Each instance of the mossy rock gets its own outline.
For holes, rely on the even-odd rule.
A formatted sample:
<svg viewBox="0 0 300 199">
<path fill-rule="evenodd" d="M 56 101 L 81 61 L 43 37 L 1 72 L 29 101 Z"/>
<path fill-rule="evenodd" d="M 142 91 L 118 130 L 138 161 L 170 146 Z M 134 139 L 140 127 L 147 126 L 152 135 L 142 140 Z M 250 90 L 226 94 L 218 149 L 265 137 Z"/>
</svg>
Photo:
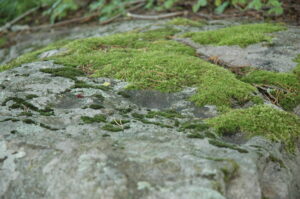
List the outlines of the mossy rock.
<svg viewBox="0 0 300 199">
<path fill-rule="evenodd" d="M 206 122 L 211 126 L 221 135 L 234 134 L 240 131 L 246 133 L 249 138 L 255 136 L 262 136 L 272 140 L 284 143 L 288 151 L 293 152 L 295 149 L 295 143 L 300 136 L 300 118 L 293 114 L 284 111 L 278 110 L 270 106 L 266 105 L 257 105 L 247 109 L 242 109 L 232 110 L 226 113 L 211 119 L 207 119 Z"/>
<path fill-rule="evenodd" d="M 268 71 L 259 70 L 255 70 L 255 71 L 249 73 L 244 77 L 241 80 L 248 83 L 260 85 L 270 85 L 278 87 L 276 88 L 278 89 L 274 88 L 271 92 L 271 94 L 276 98 L 278 102 L 285 110 L 292 111 L 296 106 L 300 104 L 300 81 L 294 73 L 279 73 Z"/>
<path fill-rule="evenodd" d="M 76 77 L 84 74 L 73 67 L 81 68 L 87 65 L 93 72 L 92 77 L 105 77 L 118 79 L 126 81 L 130 83 L 127 89 L 152 89 L 164 92 L 176 92 L 181 90 L 186 87 L 198 87 L 198 92 L 189 99 L 199 106 L 203 106 L 208 104 L 223 107 L 233 107 L 237 103 L 241 105 L 250 101 L 255 103 L 259 103 L 258 97 L 253 94 L 257 91 L 255 87 L 239 80 L 229 71 L 223 68 L 205 61 L 198 58 L 194 49 L 185 45 L 169 39 L 179 31 L 170 27 L 146 31 L 134 31 L 102 37 L 88 38 L 65 42 L 60 42 L 40 50 L 24 55 L 5 66 L 0 67 L 0 71 L 9 68 L 38 59 L 40 53 L 57 47 L 66 49 L 64 53 L 45 58 L 47 60 L 53 60 L 57 63 L 65 66 L 64 71 L 58 71 L 61 69 L 45 69 L 44 72 L 49 72 L 57 76 L 67 77 L 75 80 L 74 88 L 93 88 L 107 90 L 108 87 L 102 86 L 90 85 L 82 81 L 76 80 Z M 282 30 L 284 27 L 280 25 L 270 24 L 249 24 L 217 30 L 216 36 L 211 36 L 219 38 L 224 34 L 230 39 L 228 35 L 235 33 L 234 38 L 244 41 L 246 40 L 239 35 L 245 35 L 252 38 L 250 43 L 258 42 L 270 37 L 264 33 Z M 227 42 L 229 45 L 234 43 Z"/>
<path fill-rule="evenodd" d="M 81 119 L 84 123 L 89 124 L 93 123 L 106 122 L 106 116 L 101 114 L 98 114 L 92 117 L 86 116 L 81 116 Z"/>
<path fill-rule="evenodd" d="M 242 47 L 245 47 L 251 44 L 257 43 L 265 41 L 266 42 L 270 42 L 273 38 L 265 33 L 270 33 L 287 29 L 282 25 L 276 24 L 262 23 L 260 24 L 247 24 L 229 27 L 224 28 L 220 29 L 201 32 L 195 32 L 187 33 L 183 34 L 183 37 L 190 37 L 194 41 L 201 44 L 210 45 L 216 45 L 220 46 L 225 45 L 238 45 Z"/>
</svg>

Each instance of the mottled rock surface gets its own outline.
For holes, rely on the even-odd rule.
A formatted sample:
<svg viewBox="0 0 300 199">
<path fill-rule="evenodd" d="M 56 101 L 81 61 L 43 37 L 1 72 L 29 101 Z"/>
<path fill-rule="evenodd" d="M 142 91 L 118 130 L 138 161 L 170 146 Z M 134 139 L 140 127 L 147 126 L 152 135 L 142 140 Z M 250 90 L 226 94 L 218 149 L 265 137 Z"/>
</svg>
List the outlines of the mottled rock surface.
<svg viewBox="0 0 300 199">
<path fill-rule="evenodd" d="M 163 93 L 151 90 L 137 91 L 129 91 L 125 89 L 128 83 L 113 79 L 101 78 L 77 77 L 88 85 L 84 88 L 77 88 L 74 79 L 55 76 L 40 71 L 40 69 L 64 67 L 48 61 L 26 64 L 0 73 L 0 198 L 7 199 L 58 199 L 62 198 L 79 199 L 136 199 L 140 198 L 157 199 L 293 199 L 300 198 L 300 160 L 299 145 L 294 154 L 287 153 L 282 145 L 259 137 L 249 139 L 242 134 L 220 137 L 211 129 L 205 126 L 203 119 L 218 116 L 217 107 L 211 105 L 197 107 L 187 99 L 195 93 L 196 88 L 188 88 L 176 93 Z M 213 47 L 197 46 L 198 50 L 210 56 L 221 56 L 226 52 L 222 58 L 237 61 L 242 65 L 251 60 L 251 65 L 277 71 L 290 71 L 296 64 L 291 60 L 299 49 L 299 31 L 292 28 L 290 37 L 285 38 L 283 32 L 276 33 L 280 39 L 274 41 L 274 47 L 267 48 L 260 44 L 248 47 L 255 53 L 244 56 L 246 48 L 242 50 L 235 47 Z M 81 38 L 91 36 L 99 36 L 144 27 L 151 22 L 129 22 L 113 24 L 105 27 L 59 33 L 51 37 L 46 34 L 40 35 L 41 38 L 49 38 L 41 43 L 49 43 L 60 38 Z M 30 45 L 42 45 L 36 37 L 36 44 L 30 40 L 24 41 L 8 50 L 0 50 L 0 57 L 3 63 L 35 47 Z M 196 30 L 209 30 L 232 25 L 232 21 L 212 21 L 207 25 Z M 203 130 L 197 132 L 197 139 L 193 129 L 184 127 L 186 123 L 191 121 L 203 126 Z M 62 48 L 41 54 L 41 58 L 64 52 Z M 183 32 L 195 29 L 181 27 Z M 299 105 L 294 111 L 299 114 Z M 269 64 L 264 63 L 269 59 Z M 282 68 L 284 63 L 287 68 Z"/>
<path fill-rule="evenodd" d="M 197 119 L 201 124 L 201 118 L 214 116 L 216 112 L 213 107 L 202 108 L 202 114 L 198 114 L 199 110 L 186 98 L 194 93 L 194 89 L 187 89 L 181 92 L 172 94 L 164 94 L 152 91 L 124 91 L 125 82 L 102 78 L 81 78 L 84 82 L 95 85 L 101 85 L 106 82 L 110 83 L 105 90 L 90 88 L 74 88 L 73 80 L 40 72 L 40 69 L 62 67 L 49 62 L 35 62 L 0 73 L 1 92 L 0 133 L 0 198 L 90 198 L 167 198 L 256 199 L 261 199 L 263 195 L 268 198 L 279 199 L 299 198 L 299 171 L 300 157 L 298 151 L 293 155 L 283 152 L 281 146 L 258 137 L 253 138 L 241 144 L 231 144 L 235 147 L 221 147 L 211 144 L 213 140 L 223 140 L 210 129 L 202 130 L 203 139 L 192 139 L 187 137 L 190 129 L 181 130 L 183 122 Z M 149 112 L 159 110 L 177 110 L 181 115 L 166 117 L 158 114 L 149 118 Z M 106 117 L 105 121 L 85 123 L 81 116 L 92 117 L 100 113 Z M 111 123 L 117 130 L 113 132 L 104 127 Z M 27 102 L 19 106 L 15 106 L 17 99 L 23 99 Z M 104 107 L 99 109 L 90 108 L 93 103 Z M 152 99 L 150 104 L 143 102 L 145 97 Z"/>
</svg>

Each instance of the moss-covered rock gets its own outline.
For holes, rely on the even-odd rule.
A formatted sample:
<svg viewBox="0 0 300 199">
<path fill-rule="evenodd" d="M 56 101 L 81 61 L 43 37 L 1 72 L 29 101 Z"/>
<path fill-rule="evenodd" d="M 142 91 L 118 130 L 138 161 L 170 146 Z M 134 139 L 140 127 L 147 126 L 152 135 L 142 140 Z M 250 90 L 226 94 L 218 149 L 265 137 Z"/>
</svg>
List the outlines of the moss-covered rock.
<svg viewBox="0 0 300 199">
<path fill-rule="evenodd" d="M 183 34 L 183 37 L 189 37 L 196 42 L 201 44 L 220 45 L 238 45 L 242 47 L 245 47 L 252 44 L 265 41 L 270 42 L 272 38 L 265 33 L 269 33 L 283 30 L 287 29 L 283 25 L 275 24 L 262 23 L 260 24 L 248 24 L 229 27 L 224 28 L 220 29 L 201 32 L 195 32 L 187 33 Z"/>
<path fill-rule="evenodd" d="M 270 139 L 276 141 L 282 142 L 286 145 L 286 149 L 291 152 L 295 150 L 295 141 L 299 138 L 300 134 L 300 118 L 295 115 L 279 110 L 275 109 L 270 106 L 264 105 L 258 105 L 247 109 L 232 110 L 215 118 L 207 119 L 207 123 L 216 129 L 217 132 L 222 135 L 227 134 L 234 134 L 240 131 L 244 132 L 250 137 L 257 136 L 259 135 Z"/>
<path fill-rule="evenodd" d="M 252 94 L 257 89 L 236 79 L 235 76 L 225 69 L 204 61 L 194 56 L 196 52 L 191 48 L 173 41 L 167 40 L 169 36 L 173 35 L 176 31 L 171 29 L 161 29 L 145 32 L 134 32 L 114 35 L 105 37 L 82 39 L 71 42 L 63 47 L 68 49 L 68 52 L 62 56 L 49 57 L 58 63 L 69 66 L 74 66 L 89 65 L 95 72 L 93 77 L 110 77 L 131 82 L 130 89 L 153 89 L 165 92 L 173 92 L 178 91 L 187 86 L 198 86 L 199 92 L 191 98 L 197 105 L 213 104 L 223 106 L 231 106 L 233 98 L 242 103 L 246 102 L 254 98 Z M 220 95 L 219 89 L 223 91 Z"/>
<path fill-rule="evenodd" d="M 89 124 L 93 123 L 106 122 L 106 116 L 101 114 L 98 114 L 92 117 L 86 116 L 81 116 L 81 119 L 84 123 Z"/>
<path fill-rule="evenodd" d="M 290 111 L 299 104 L 300 104 L 300 79 L 298 79 L 296 75 L 292 73 L 279 73 L 268 71 L 258 70 L 254 70 L 256 71 L 251 72 L 241 79 L 244 81 L 248 83 L 260 85 L 270 85 L 277 86 L 269 92 L 271 92 L 271 93 L 276 99 L 281 106 L 286 110 Z"/>
<path fill-rule="evenodd" d="M 102 86 L 90 85 L 82 81 L 77 80 L 75 76 L 80 76 L 84 73 L 73 67 L 82 68 L 87 68 L 93 72 L 92 77 L 106 77 L 124 80 L 131 83 L 127 88 L 136 89 L 152 89 L 164 92 L 174 92 L 179 91 L 186 87 L 198 87 L 198 92 L 190 98 L 196 105 L 201 106 L 208 104 L 216 105 L 222 107 L 231 107 L 236 104 L 243 104 L 249 101 L 258 102 L 258 98 L 254 94 L 257 90 L 251 85 L 238 80 L 231 72 L 223 68 L 195 57 L 195 49 L 168 39 L 179 31 L 172 28 L 164 28 L 147 31 L 135 31 L 103 37 L 88 38 L 54 44 L 41 50 L 30 53 L 19 58 L 5 66 L 2 66 L 1 70 L 17 66 L 23 63 L 35 60 L 42 51 L 59 47 L 67 50 L 62 53 L 44 59 L 56 61 L 54 62 L 67 66 L 62 69 L 43 69 L 43 72 L 48 72 L 54 75 L 59 76 L 67 77 L 75 80 L 74 88 L 86 88 L 109 89 Z M 204 37 L 205 41 L 216 44 L 226 44 L 230 45 L 237 44 L 244 45 L 270 39 L 265 33 L 276 31 L 285 29 L 282 25 L 266 24 L 252 24 L 246 25 L 236 26 L 219 30 L 199 33 L 208 35 Z M 191 33 L 190 36 L 198 37 L 198 33 Z"/>
</svg>

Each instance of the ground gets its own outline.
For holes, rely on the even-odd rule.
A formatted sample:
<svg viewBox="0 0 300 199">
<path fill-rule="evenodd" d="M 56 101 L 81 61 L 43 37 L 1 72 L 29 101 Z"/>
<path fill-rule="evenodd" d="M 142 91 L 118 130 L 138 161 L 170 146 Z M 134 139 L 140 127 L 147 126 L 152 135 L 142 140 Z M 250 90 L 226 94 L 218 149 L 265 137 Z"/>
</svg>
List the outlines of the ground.
<svg viewBox="0 0 300 199">
<path fill-rule="evenodd" d="M 55 171 L 51 183 L 51 189 L 55 190 L 60 169 L 70 168 L 63 176 L 69 185 L 72 174 L 87 187 L 84 192 L 92 199 L 96 173 L 114 178 L 113 185 L 103 184 L 98 191 L 104 197 L 122 198 L 121 195 L 132 196 L 129 190 L 135 193 L 133 199 L 142 196 L 172 198 L 180 196 L 180 191 L 173 195 L 174 190 L 187 190 L 190 199 L 197 195 L 199 186 L 203 188 L 201 192 L 213 198 L 246 198 L 246 192 L 250 198 L 288 198 L 289 194 L 296 196 L 297 192 L 278 191 L 274 188 L 279 184 L 257 183 L 270 180 L 277 181 L 268 173 L 279 164 L 280 170 L 273 177 L 279 178 L 298 171 L 291 162 L 296 162 L 299 154 L 297 146 L 300 133 L 300 120 L 295 111 L 299 105 L 299 57 L 291 57 L 298 65 L 285 72 L 271 71 L 250 66 L 244 67 L 235 67 L 199 53 L 197 45 L 233 45 L 240 48 L 250 48 L 254 45 L 270 48 L 277 45 L 275 32 L 286 31 L 290 28 L 282 24 L 263 23 L 239 24 L 207 30 L 200 29 L 211 25 L 178 18 L 163 23 L 140 27 L 127 32 L 95 37 L 61 40 L 38 50 L 27 53 L 0 67 L 0 86 L 4 90 L 1 105 L 3 109 L 0 123 L 5 131 L 5 139 L 0 150 L 0 154 L 15 159 L 24 157 L 31 161 L 33 156 L 28 140 L 33 139 L 37 148 L 45 146 L 50 148 L 50 157 L 43 153 L 33 168 L 34 172 L 43 172 L 51 178 L 51 171 Z M 15 156 L 7 149 L 12 140 L 22 134 L 27 156 L 20 152 Z M 11 198 L 25 191 L 27 193 L 30 187 L 19 187 L 8 174 L 2 184 L 4 188 L 10 181 L 21 191 L 13 193 L 8 186 L 0 194 L 10 194 Z M 185 183 L 189 175 L 196 181 L 188 190 Z M 63 192 L 57 191 L 47 193 L 47 197 L 61 197 Z M 288 178 L 280 186 L 292 187 L 292 177 Z M 55 144 L 59 139 L 70 147 L 65 148 Z M 155 174 L 166 177 L 161 183 L 158 178 L 149 178 Z M 271 169 L 260 170 L 260 162 Z M 87 175 L 92 175 L 93 183 L 89 185 Z M 44 140 L 46 135 L 52 134 L 51 140 Z M 253 183 L 251 185 L 244 182 L 250 178 Z M 113 192 L 106 192 L 105 186 L 111 188 Z M 77 167 L 69 162 L 77 162 L 79 166 L 76 172 Z M 55 155 L 57 149 L 64 152 Z M 259 188 L 263 191 L 257 193 L 253 192 Z M 238 194 L 235 190 L 247 190 Z M 97 169 L 92 166 L 96 160 Z M 33 173 L 25 167 L 25 172 Z M 185 165 L 187 158 L 191 161 Z M 171 181 L 168 186 L 168 175 Z M 72 157 L 66 153 L 73 153 Z"/>
</svg>

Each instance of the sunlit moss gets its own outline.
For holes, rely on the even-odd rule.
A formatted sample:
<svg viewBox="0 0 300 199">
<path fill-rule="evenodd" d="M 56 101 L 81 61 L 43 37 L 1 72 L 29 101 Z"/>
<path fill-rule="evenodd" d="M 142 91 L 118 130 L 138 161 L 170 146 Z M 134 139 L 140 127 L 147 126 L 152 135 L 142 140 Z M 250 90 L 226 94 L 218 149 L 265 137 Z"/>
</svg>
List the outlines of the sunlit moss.
<svg viewBox="0 0 300 199">
<path fill-rule="evenodd" d="M 131 32 L 102 37 L 81 39 L 69 42 L 65 45 L 59 46 L 67 50 L 62 54 L 47 58 L 47 60 L 53 60 L 57 63 L 67 66 L 80 68 L 80 66 L 89 67 L 94 72 L 91 76 L 98 77 L 106 77 L 124 80 L 131 83 L 128 88 L 135 89 L 153 89 L 165 92 L 172 92 L 179 91 L 186 87 L 198 87 L 198 92 L 190 99 L 200 106 L 208 104 L 231 107 L 233 102 L 237 102 L 242 104 L 254 98 L 253 94 L 256 90 L 254 87 L 239 80 L 229 71 L 223 68 L 200 59 L 195 56 L 195 50 L 183 44 L 167 39 L 179 31 L 171 28 L 165 28 L 142 32 Z M 35 58 L 41 51 L 32 53 L 31 59 Z M 83 87 L 82 83 L 76 81 L 75 87 Z M 21 57 L 19 63 L 25 61 Z"/>
<path fill-rule="evenodd" d="M 296 75 L 292 73 L 279 73 L 268 71 L 258 70 L 256 70 L 243 77 L 242 80 L 248 83 L 260 85 L 264 85 L 275 86 L 270 92 L 278 101 L 278 102 L 285 110 L 289 110 L 290 111 L 299 104 L 300 104 L 300 79 L 297 79 Z"/>
<path fill-rule="evenodd" d="M 207 119 L 206 122 L 214 128 L 215 128 L 218 133 L 222 135 L 227 134 L 234 134 L 241 131 L 245 133 L 250 137 L 256 136 L 260 135 L 272 140 L 281 142 L 285 144 L 287 150 L 291 152 L 295 150 L 295 143 L 300 135 L 300 118 L 295 115 L 288 113 L 284 111 L 278 110 L 270 106 L 264 105 L 259 105 L 246 109 L 232 110 L 226 113 L 211 119 Z"/>
<path fill-rule="evenodd" d="M 196 42 L 201 44 L 220 45 L 238 45 L 242 47 L 245 47 L 252 44 L 265 41 L 270 43 L 272 37 L 266 34 L 267 33 L 284 30 L 287 29 L 283 25 L 275 24 L 262 23 L 260 24 L 251 24 L 241 25 L 223 28 L 222 29 L 206 31 L 202 32 L 192 32 L 183 34 L 183 37 L 189 37 Z"/>
</svg>

